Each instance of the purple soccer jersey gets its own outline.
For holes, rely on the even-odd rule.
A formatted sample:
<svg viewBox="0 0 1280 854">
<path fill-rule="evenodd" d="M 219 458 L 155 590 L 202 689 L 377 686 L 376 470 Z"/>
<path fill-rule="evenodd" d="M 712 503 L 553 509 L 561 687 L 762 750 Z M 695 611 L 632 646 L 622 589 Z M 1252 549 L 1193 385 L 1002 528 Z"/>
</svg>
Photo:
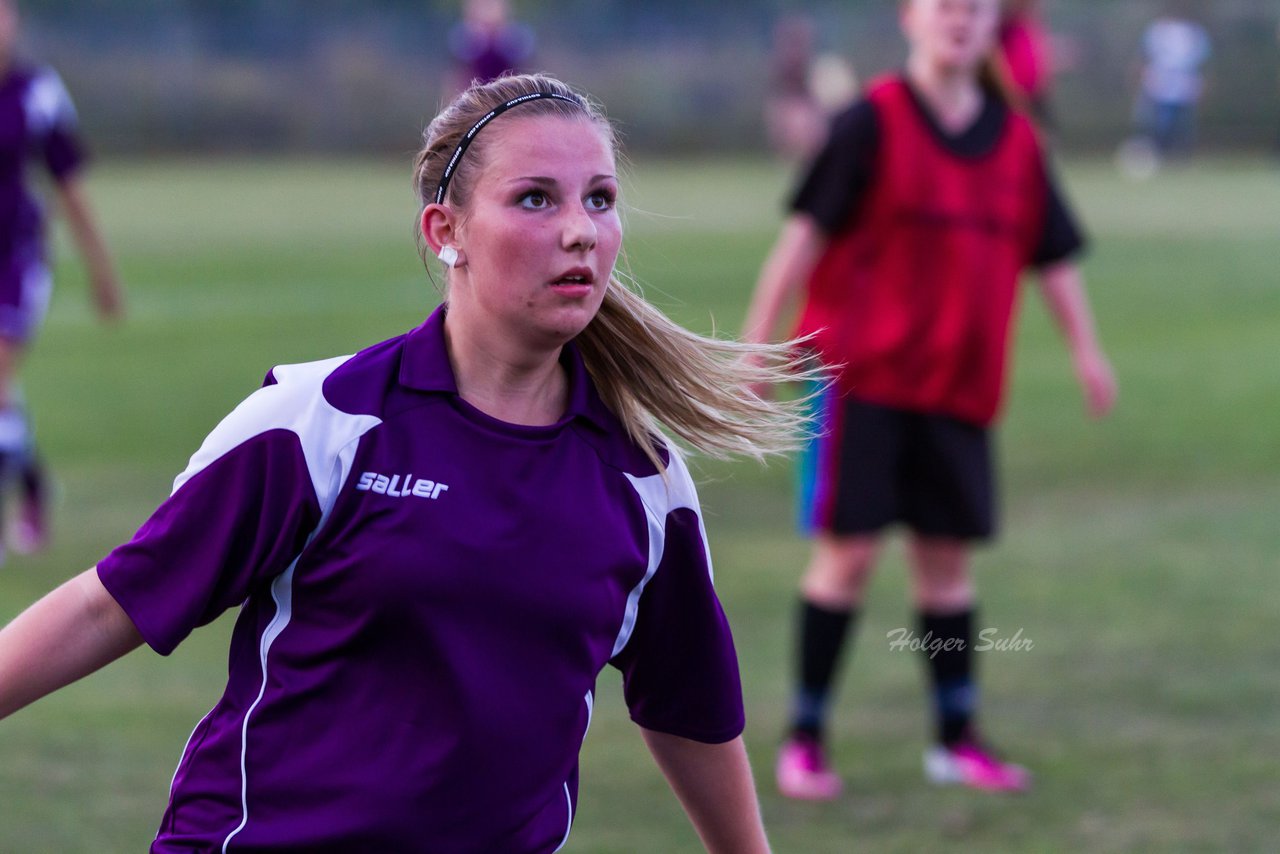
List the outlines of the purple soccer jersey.
<svg viewBox="0 0 1280 854">
<path fill-rule="evenodd" d="M 522 24 L 509 23 L 491 30 L 458 22 L 449 32 L 449 49 L 456 62 L 465 69 L 471 80 L 481 82 L 489 82 L 503 75 L 521 71 L 533 53 L 534 39 L 532 31 Z"/>
<path fill-rule="evenodd" d="M 48 302 L 51 280 L 45 259 L 43 209 L 37 197 L 28 189 L 26 172 L 29 161 L 36 158 L 57 182 L 78 171 L 84 160 L 74 107 L 59 77 L 50 69 L 12 66 L 0 84 L 0 336 L 25 341 L 41 320 Z"/>
<path fill-rule="evenodd" d="M 496 421 L 459 398 L 444 344 L 442 308 L 419 329 L 348 357 L 280 368 L 213 431 L 176 482 L 174 492 L 133 538 L 99 563 L 99 576 L 155 650 L 169 653 L 193 628 L 242 603 L 232 637 L 227 691 L 194 731 L 175 774 L 171 795 L 153 851 L 462 852 L 551 852 L 567 840 L 577 800 L 578 754 L 590 721 L 596 677 L 609 662 L 621 669 L 631 717 L 647 728 L 712 743 L 730 740 L 743 730 L 741 688 L 730 632 L 712 586 L 710 562 L 692 481 L 679 455 L 671 451 L 666 482 L 599 399 L 572 344 L 563 353 L 571 393 L 566 414 L 556 425 L 529 428 Z"/>
</svg>

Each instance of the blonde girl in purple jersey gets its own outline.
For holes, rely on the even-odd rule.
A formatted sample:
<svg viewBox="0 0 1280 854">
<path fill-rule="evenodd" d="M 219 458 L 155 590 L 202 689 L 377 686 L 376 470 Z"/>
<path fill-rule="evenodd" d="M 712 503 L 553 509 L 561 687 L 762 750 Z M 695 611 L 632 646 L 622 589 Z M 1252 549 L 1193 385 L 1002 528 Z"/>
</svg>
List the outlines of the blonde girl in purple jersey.
<svg viewBox="0 0 1280 854">
<path fill-rule="evenodd" d="M 546 76 L 512 76 L 468 89 L 431 123 L 415 168 L 423 246 L 446 264 L 446 301 L 416 330 L 348 356 L 272 369 L 265 384 L 211 432 L 166 501 L 132 540 L 31 607 L 0 633 L 0 718 L 145 643 L 165 655 L 196 627 L 237 606 L 226 693 L 196 729 L 181 759 L 152 851 L 441 852 L 553 852 L 566 845 L 578 802 L 578 753 L 590 722 L 596 678 L 606 664 L 621 670 L 630 715 L 709 852 L 757 854 L 768 850 L 744 745 L 741 687 L 728 623 L 717 601 L 697 496 L 682 454 L 660 429 L 704 453 L 761 455 L 792 449 L 805 422 L 793 405 L 770 403 L 742 389 L 794 376 L 788 346 L 751 346 L 702 338 L 672 323 L 614 276 L 622 235 L 614 134 L 599 109 L 567 86 Z"/>
<path fill-rule="evenodd" d="M 42 321 L 52 284 L 46 247 L 44 213 L 40 202 L 27 187 L 27 162 L 35 158 L 50 175 L 58 207 L 65 214 L 71 234 L 85 262 L 98 312 L 106 319 L 115 319 L 121 313 L 121 296 L 116 276 L 81 183 L 85 156 L 79 137 L 74 108 L 59 78 L 51 69 L 25 65 L 14 58 L 19 28 L 18 10 L 12 1 L 0 0 L 0 489 L 10 480 L 17 480 L 23 499 L 16 525 L 17 547 L 30 551 L 43 545 L 46 537 L 45 480 L 33 443 L 18 388 L 18 369 L 27 345 Z"/>
</svg>

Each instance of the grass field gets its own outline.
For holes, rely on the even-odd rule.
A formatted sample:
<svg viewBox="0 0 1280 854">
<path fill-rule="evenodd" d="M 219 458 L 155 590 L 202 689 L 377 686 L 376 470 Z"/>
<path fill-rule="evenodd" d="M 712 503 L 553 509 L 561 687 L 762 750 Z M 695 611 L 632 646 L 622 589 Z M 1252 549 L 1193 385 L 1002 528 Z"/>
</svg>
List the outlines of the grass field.
<svg viewBox="0 0 1280 854">
<path fill-rule="evenodd" d="M 1085 270 L 1121 384 L 1121 407 L 1107 423 L 1087 423 L 1061 344 L 1033 292 L 1023 306 L 1011 403 L 1001 433 L 1006 533 L 979 557 L 980 626 L 1031 640 L 1031 649 L 982 653 L 985 723 L 996 742 L 1038 774 L 1035 792 L 1012 800 L 926 787 L 918 759 L 928 725 L 917 656 L 890 649 L 885 633 L 910 623 L 899 543 L 887 551 L 842 689 L 833 736 L 849 792 L 837 805 L 786 803 L 773 793 L 770 765 L 786 712 L 792 591 L 807 549 L 792 531 L 788 463 L 699 465 L 719 588 L 738 637 L 749 717 L 748 735 L 772 839 L 778 852 L 915 851 L 1273 851 L 1280 820 L 1280 634 L 1276 630 L 1280 559 L 1280 345 L 1280 171 L 1267 162 L 1207 162 L 1137 185 L 1118 180 L 1108 163 L 1069 163 L 1064 179 L 1095 239 Z M 109 330 L 93 321 L 79 265 L 65 251 L 50 319 L 26 370 L 27 395 L 59 485 L 54 547 L 38 557 L 11 557 L 0 573 L 0 619 L 7 620 L 31 600 L 133 534 L 210 427 L 278 363 L 326 357 L 400 333 L 418 322 L 436 300 L 412 245 L 414 203 L 403 164 L 221 161 L 105 164 L 90 186 L 129 290 L 129 319 Z M 0 851 L 134 853 L 146 849 L 161 813 L 175 762 L 190 730 L 222 691 L 228 621 L 194 634 L 169 660 L 143 650 L 0 724 Z M 694 328 L 735 331 L 759 264 L 776 232 L 787 175 L 766 162 L 641 162 L 628 185 L 629 263 L 650 297 Z M 603 674 L 595 719 L 584 750 L 580 816 L 567 851 L 599 853 L 698 851 L 698 844 L 624 714 L 616 673 Z"/>
</svg>

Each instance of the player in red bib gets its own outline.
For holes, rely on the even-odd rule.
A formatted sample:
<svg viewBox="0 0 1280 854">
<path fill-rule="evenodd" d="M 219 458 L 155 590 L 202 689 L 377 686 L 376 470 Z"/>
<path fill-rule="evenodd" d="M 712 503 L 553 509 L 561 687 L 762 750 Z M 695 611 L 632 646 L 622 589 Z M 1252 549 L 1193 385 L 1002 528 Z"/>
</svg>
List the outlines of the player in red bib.
<svg viewBox="0 0 1280 854">
<path fill-rule="evenodd" d="M 936 742 L 925 754 L 925 772 L 932 781 L 1000 791 L 1023 790 L 1030 780 L 1025 769 L 994 757 L 975 728 L 975 594 L 970 572 L 971 547 L 996 531 L 989 429 L 999 412 L 1005 382 L 1008 341 L 1022 271 L 1035 268 L 1051 313 L 1064 331 L 1090 414 L 1103 416 L 1114 403 L 1117 385 L 1099 342 L 1075 258 L 1084 240 L 1055 184 L 1031 120 L 1009 108 L 988 71 L 999 14 L 999 0 L 905 0 L 900 16 L 910 50 L 905 71 L 876 81 L 861 100 L 834 121 L 830 138 L 792 200 L 790 215 L 763 268 L 745 326 L 748 339 L 768 341 L 795 298 L 804 293 L 798 326 L 834 377 L 822 398 L 824 429 L 807 460 L 801 510 L 815 543 L 801 587 L 797 680 L 791 730 L 778 759 L 778 784 L 784 795 L 817 800 L 837 797 L 841 781 L 827 763 L 823 737 L 834 674 L 871 574 L 884 530 L 897 522 L 908 527 L 913 599 L 921 622 L 900 640 L 926 653 L 936 721 Z"/>
</svg>

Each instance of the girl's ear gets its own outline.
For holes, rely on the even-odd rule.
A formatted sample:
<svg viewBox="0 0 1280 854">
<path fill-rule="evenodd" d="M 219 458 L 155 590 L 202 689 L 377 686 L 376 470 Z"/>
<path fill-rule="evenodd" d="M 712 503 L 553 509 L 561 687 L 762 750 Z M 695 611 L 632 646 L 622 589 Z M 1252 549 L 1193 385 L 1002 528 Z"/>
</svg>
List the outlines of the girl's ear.
<svg viewBox="0 0 1280 854">
<path fill-rule="evenodd" d="M 455 239 L 455 229 L 454 213 L 450 208 L 442 204 L 433 203 L 426 206 L 422 212 L 420 224 L 421 233 L 429 248 L 437 255 L 444 246 L 452 244 Z"/>
<path fill-rule="evenodd" d="M 431 251 L 439 257 L 446 267 L 452 268 L 463 265 L 465 261 L 457 244 L 458 236 L 455 212 L 446 205 L 433 203 L 426 206 L 421 216 L 420 227 L 423 237 Z"/>
</svg>

